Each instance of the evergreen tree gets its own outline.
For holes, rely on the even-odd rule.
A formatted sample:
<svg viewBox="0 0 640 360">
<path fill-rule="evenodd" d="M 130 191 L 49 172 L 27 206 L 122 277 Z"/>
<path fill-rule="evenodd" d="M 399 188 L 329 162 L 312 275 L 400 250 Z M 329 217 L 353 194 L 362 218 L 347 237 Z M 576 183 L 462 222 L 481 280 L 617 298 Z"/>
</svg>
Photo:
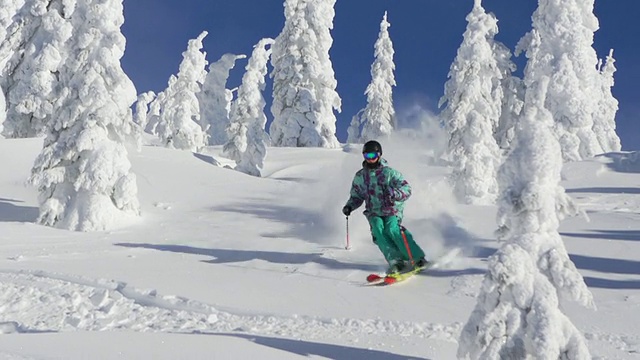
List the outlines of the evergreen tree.
<svg viewBox="0 0 640 360">
<path fill-rule="evenodd" d="M 197 38 L 189 41 L 187 50 L 183 54 L 183 60 L 180 65 L 178 75 L 170 77 L 168 85 L 163 97 L 158 104 L 160 106 L 159 119 L 156 130 L 162 142 L 166 147 L 193 151 L 197 151 L 205 145 L 205 135 L 200 124 L 200 109 L 197 94 L 206 74 L 205 69 L 206 64 L 205 53 L 201 52 L 203 38 L 208 34 L 205 30 Z"/>
<path fill-rule="evenodd" d="M 333 26 L 335 0 L 286 0 L 284 4 L 285 10 L 285 22 L 283 30 L 277 37 L 272 49 L 271 62 L 273 66 L 273 101 L 271 109 L 274 118 L 269 131 L 274 146 L 303 147 L 337 147 L 339 143 L 335 135 L 336 129 L 336 118 L 332 110 L 340 110 L 341 100 L 335 89 L 337 85 L 329 55 L 329 50 L 333 41 L 330 32 Z"/>
<path fill-rule="evenodd" d="M 493 202 L 497 196 L 498 188 L 496 178 L 496 171 L 500 161 L 500 152 L 493 132 L 497 127 L 501 112 L 503 93 L 500 85 L 503 75 L 497 60 L 493 38 L 498 31 L 496 18 L 491 14 L 487 14 L 481 5 L 480 0 L 476 0 L 473 8 L 466 18 L 468 23 L 463 39 L 449 73 L 449 79 L 445 85 L 445 93 L 440 102 L 440 106 L 447 104 L 441 115 L 446 129 L 449 134 L 449 153 L 453 162 L 453 170 L 451 178 L 456 196 L 462 201 L 469 203 L 484 204 Z"/>
<path fill-rule="evenodd" d="M 133 117 L 134 123 L 138 124 L 143 131 L 145 130 L 148 124 L 149 120 L 150 111 L 149 106 L 152 101 L 156 98 L 156 94 L 152 91 L 149 91 L 138 95 L 135 105 L 135 109 Z"/>
<path fill-rule="evenodd" d="M 528 61 L 527 66 L 535 67 L 529 71 L 550 74 L 551 78 L 545 105 L 555 120 L 554 132 L 559 139 L 564 161 L 575 161 L 594 156 L 603 151 L 593 130 L 596 100 L 600 97 L 595 87 L 598 82 L 597 61 L 596 51 L 592 48 L 594 33 L 598 28 L 598 21 L 593 12 L 594 0 L 539 0 L 539 5 L 533 16 L 533 30 L 538 34 L 540 51 L 536 53 L 537 58 Z M 533 38 L 529 32 L 518 45 L 518 49 L 527 49 Z"/>
<path fill-rule="evenodd" d="M 133 127 L 132 116 L 130 108 L 136 98 L 134 85 L 121 68 L 120 61 L 125 49 L 125 39 L 119 30 L 124 21 L 122 0 L 76 0 L 74 8 L 65 8 L 65 13 L 70 19 L 73 31 L 62 57 L 67 60 L 59 68 L 58 80 L 65 89 L 62 105 L 54 109 L 42 151 L 36 159 L 30 181 L 39 188 L 40 212 L 38 220 L 40 224 L 81 231 L 103 230 L 111 227 L 119 220 L 139 214 L 136 183 L 124 144 Z"/>
<path fill-rule="evenodd" d="M 393 61 L 394 49 L 388 30 L 390 24 L 387 20 L 387 13 L 385 12 L 383 19 L 380 25 L 380 31 L 378 39 L 375 44 L 375 59 L 371 69 L 372 80 L 366 90 L 367 100 L 367 105 L 364 110 L 361 120 L 363 127 L 360 140 L 364 142 L 376 139 L 390 135 L 396 125 L 395 113 L 393 105 L 392 87 L 396 85 L 394 74 L 395 65 Z"/>
<path fill-rule="evenodd" d="M 255 176 L 260 176 L 267 150 L 266 148 L 269 138 L 265 130 L 267 119 L 264 113 L 265 101 L 262 94 L 265 86 L 265 77 L 267 73 L 267 63 L 272 50 L 265 47 L 273 45 L 274 39 L 266 38 L 256 44 L 246 67 L 246 71 L 243 77 L 241 85 L 238 90 L 237 98 L 233 104 L 231 114 L 231 123 L 227 130 L 230 139 L 224 147 L 224 152 L 231 159 L 236 161 L 236 170 Z"/>
<path fill-rule="evenodd" d="M 166 89 L 158 94 L 149 104 L 149 109 L 147 115 L 146 114 L 147 123 L 144 129 L 144 131 L 150 134 L 160 137 L 158 133 L 158 124 L 160 123 L 161 115 L 163 108 L 164 104 L 166 104 Z M 169 82 L 171 83 L 175 77 L 171 75 Z"/>
<path fill-rule="evenodd" d="M 615 63 L 613 56 L 613 50 L 611 50 L 603 66 L 599 72 L 599 83 L 601 92 L 594 116 L 594 121 L 593 130 L 603 151 L 608 152 L 615 152 L 621 150 L 621 144 L 620 139 L 615 131 L 616 127 L 615 118 L 618 107 L 618 101 L 613 95 L 611 90 L 614 85 L 614 74 L 616 70 Z"/>
<path fill-rule="evenodd" d="M 361 119 L 364 109 L 361 109 L 357 114 L 353 116 L 349 127 L 347 130 L 348 135 L 347 142 L 348 144 L 364 143 L 360 136 L 361 131 L 360 129 L 362 121 Z"/>
<path fill-rule="evenodd" d="M 3 82 L 0 86 L 6 92 L 7 112 L 8 120 L 5 124 L 4 133 L 7 137 L 16 138 L 33 137 L 43 135 L 46 131 L 46 127 L 55 108 L 60 106 L 59 100 L 63 97 L 57 76 L 61 64 L 65 61 L 63 47 L 71 35 L 71 26 L 63 0 L 28 0 L 17 14 L 10 28 L 10 34 L 5 40 L 0 51 L 0 58 L 5 55 L 8 59 L 2 71 Z"/>
<path fill-rule="evenodd" d="M 548 76 L 541 76 L 537 81 L 527 83 L 528 87 L 525 109 L 519 125 L 515 147 L 500 170 L 502 196 L 500 204 L 509 215 L 511 228 L 508 240 L 489 260 L 489 269 L 483 282 L 476 306 L 462 331 L 459 343 L 458 357 L 476 359 L 590 359 L 585 339 L 559 307 L 559 295 L 578 301 L 585 306 L 593 306 L 592 296 L 567 253 L 558 231 L 559 224 L 557 194 L 566 195 L 559 184 L 562 161 L 560 147 L 552 132 L 553 120 L 550 113 L 544 106 L 549 80 Z"/>
<path fill-rule="evenodd" d="M 494 83 L 494 87 L 500 87 L 499 91 L 502 91 L 502 106 L 497 128 L 493 136 L 504 153 L 509 151 L 515 138 L 515 127 L 523 107 L 524 103 L 525 89 L 523 81 L 512 74 L 516 70 L 516 66 L 511 59 L 512 55 L 510 50 L 502 43 L 495 41 L 493 44 L 497 62 L 502 75 L 502 80 L 495 79 Z"/>
<path fill-rule="evenodd" d="M 233 94 L 232 90 L 226 88 L 227 81 L 230 72 L 234 67 L 237 60 L 245 58 L 245 55 L 228 54 L 224 54 L 219 60 L 211 64 L 201 91 L 198 95 L 201 109 L 201 115 L 203 128 L 206 132 L 209 138 L 208 145 L 223 145 L 229 140 L 227 134 L 227 129 L 230 123 L 230 117 L 231 105 L 233 98 Z"/>
<path fill-rule="evenodd" d="M 536 66 L 527 66 L 524 82 L 527 88 L 524 109 L 517 128 L 515 146 L 501 167 L 499 173 L 500 193 L 500 212 L 506 220 L 501 222 L 508 225 L 507 241 L 489 260 L 489 268 L 483 282 L 476 306 L 461 333 L 458 351 L 458 358 L 485 359 L 590 359 L 584 337 L 558 307 L 560 298 L 577 301 L 584 306 L 593 307 L 593 298 L 582 277 L 569 257 L 558 231 L 559 223 L 573 203 L 560 185 L 563 162 L 561 148 L 553 133 L 554 121 L 550 112 L 545 105 L 552 74 L 533 71 Z M 527 56 L 530 62 L 539 59 L 540 43 L 537 31 L 533 30 Z"/>
</svg>

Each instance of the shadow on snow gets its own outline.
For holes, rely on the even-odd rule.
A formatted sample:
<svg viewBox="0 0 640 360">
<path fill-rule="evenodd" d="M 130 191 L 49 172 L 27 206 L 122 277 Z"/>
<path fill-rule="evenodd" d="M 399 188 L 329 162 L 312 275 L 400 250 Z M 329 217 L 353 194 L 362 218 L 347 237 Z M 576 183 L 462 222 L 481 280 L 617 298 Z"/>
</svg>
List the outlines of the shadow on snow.
<svg viewBox="0 0 640 360">
<path fill-rule="evenodd" d="M 607 164 L 610 169 L 617 172 L 628 173 L 640 173 L 640 152 L 622 153 L 624 152 L 613 152 L 600 155 L 601 156 L 612 159 L 612 162 Z"/>
<path fill-rule="evenodd" d="M 569 256 L 577 268 L 584 270 L 589 270 L 603 273 L 633 275 L 640 275 L 640 261 L 621 259 L 615 259 L 589 256 L 569 254 Z M 615 280 L 584 276 L 584 281 L 590 287 L 594 287 L 608 289 L 640 289 L 640 279 L 636 280 Z M 481 258 L 487 258 L 495 253 L 497 249 L 483 246 L 477 246 L 472 257 Z M 432 272 L 428 272 L 429 275 L 437 276 L 435 268 Z M 473 274 L 475 269 L 469 269 L 467 273 Z M 583 237 L 583 234 L 576 234 L 576 236 Z M 573 236 L 570 234 L 562 234 L 568 236 Z M 452 276 L 456 276 L 456 274 L 448 274 Z M 640 234 L 640 231 L 634 233 Z M 611 232 L 615 234 L 619 232 Z"/>
<path fill-rule="evenodd" d="M 576 188 L 566 189 L 566 193 L 592 193 L 613 194 L 640 194 L 640 188 L 630 187 L 589 187 L 587 188 Z"/>
<path fill-rule="evenodd" d="M 584 280 L 588 287 L 594 287 L 608 289 L 640 289 L 640 280 L 619 280 L 605 279 L 589 277 L 584 277 Z"/>
<path fill-rule="evenodd" d="M 23 201 L 11 199 L 0 198 L 0 222 L 28 222 L 32 223 L 36 221 L 38 217 L 39 213 L 39 209 L 37 207 L 25 206 L 20 206 L 12 204 L 14 203 L 20 203 Z"/>
<path fill-rule="evenodd" d="M 603 239 L 619 240 L 632 241 L 640 241 L 640 230 L 593 230 L 589 233 L 561 233 L 561 236 L 576 237 L 580 238 Z"/>
<path fill-rule="evenodd" d="M 210 208 L 214 211 L 231 212 L 250 215 L 273 222 L 283 223 L 288 225 L 288 229 L 279 232 L 263 233 L 259 235 L 270 238 L 292 238 L 303 239 L 310 242 L 319 243 L 327 243 L 327 237 L 333 236 L 329 233 L 335 230 L 334 224 L 328 223 L 326 216 L 323 216 L 320 210 L 315 211 L 302 209 L 298 207 L 279 204 L 274 204 L 270 201 L 260 201 L 256 200 L 243 204 L 227 205 Z"/>
<path fill-rule="evenodd" d="M 243 334 L 209 333 L 197 332 L 193 334 L 205 335 L 234 337 L 248 340 L 256 344 L 280 350 L 299 355 L 303 357 L 318 356 L 331 359 L 340 360 L 405 360 L 409 359 L 422 360 L 429 360 L 426 358 L 394 354 L 386 351 L 351 347 L 342 345 L 328 344 L 299 340 L 269 337 L 256 335 Z"/>
<path fill-rule="evenodd" d="M 179 253 L 207 256 L 213 257 L 214 259 L 202 261 L 207 263 L 216 264 L 234 263 L 255 260 L 261 260 L 277 264 L 298 264 L 315 263 L 333 269 L 345 269 L 369 271 L 371 272 L 379 269 L 378 265 L 344 263 L 336 260 L 323 257 L 323 253 L 312 253 L 308 254 L 250 250 L 210 249 L 179 245 L 163 245 L 143 243 L 117 243 L 113 245 L 124 247 L 133 248 L 140 248 Z"/>
</svg>

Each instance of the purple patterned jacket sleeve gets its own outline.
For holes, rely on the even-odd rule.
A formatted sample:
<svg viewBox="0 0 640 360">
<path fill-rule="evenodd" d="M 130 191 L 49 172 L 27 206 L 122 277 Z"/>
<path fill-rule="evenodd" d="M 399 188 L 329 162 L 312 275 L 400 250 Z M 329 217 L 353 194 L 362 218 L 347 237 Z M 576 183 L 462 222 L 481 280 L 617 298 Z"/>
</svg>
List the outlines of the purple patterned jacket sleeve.
<svg viewBox="0 0 640 360">
<path fill-rule="evenodd" d="M 394 201 L 405 201 L 411 196 L 412 190 L 410 184 L 407 182 L 399 171 L 394 170 L 391 177 L 390 184 L 393 190 L 394 196 Z"/>
<path fill-rule="evenodd" d="M 350 192 L 350 197 L 346 205 L 350 207 L 354 210 L 360 207 L 363 203 L 365 199 L 365 192 L 364 185 L 361 173 L 359 170 L 356 174 L 353 180 L 352 185 Z"/>
</svg>

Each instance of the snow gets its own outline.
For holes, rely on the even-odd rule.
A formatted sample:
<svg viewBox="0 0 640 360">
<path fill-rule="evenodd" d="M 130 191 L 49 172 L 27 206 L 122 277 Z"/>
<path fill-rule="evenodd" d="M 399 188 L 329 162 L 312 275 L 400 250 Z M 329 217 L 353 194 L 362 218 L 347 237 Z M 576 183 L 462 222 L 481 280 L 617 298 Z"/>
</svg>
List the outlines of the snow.
<svg viewBox="0 0 640 360">
<path fill-rule="evenodd" d="M 415 192 L 405 211 L 406 224 L 430 257 L 460 246 L 460 254 L 439 268 L 388 288 L 362 286 L 367 273 L 385 269 L 382 256 L 372 243 L 364 217 L 359 212 L 348 219 L 352 250 L 345 250 L 345 219 L 339 209 L 348 196 L 350 180 L 361 164 L 360 148 L 269 148 L 261 179 L 223 167 L 235 162 L 222 156 L 222 146 L 209 147 L 197 154 L 148 145 L 129 155 L 136 176 L 142 215 L 139 221 L 110 231 L 74 232 L 34 224 L 38 214 L 37 190 L 24 185 L 43 139 L 0 139 L 0 334 L 0 358 L 5 359 L 195 359 L 204 358 L 237 359 L 455 359 L 460 332 L 474 307 L 487 266 L 486 259 L 502 244 L 494 238 L 496 206 L 456 205 L 445 180 L 451 169 L 426 163 L 428 148 L 422 154 L 419 139 L 384 144 L 386 157 L 410 182 Z M 640 349 L 637 325 L 640 320 L 640 263 L 635 255 L 639 252 L 640 162 L 636 153 L 618 152 L 564 165 L 561 186 L 589 214 L 590 222 L 579 216 L 562 220 L 559 232 L 571 257 L 593 295 L 597 310 L 586 309 L 573 302 L 561 302 L 562 311 L 585 337 L 591 355 L 597 359 L 637 359 Z"/>
</svg>

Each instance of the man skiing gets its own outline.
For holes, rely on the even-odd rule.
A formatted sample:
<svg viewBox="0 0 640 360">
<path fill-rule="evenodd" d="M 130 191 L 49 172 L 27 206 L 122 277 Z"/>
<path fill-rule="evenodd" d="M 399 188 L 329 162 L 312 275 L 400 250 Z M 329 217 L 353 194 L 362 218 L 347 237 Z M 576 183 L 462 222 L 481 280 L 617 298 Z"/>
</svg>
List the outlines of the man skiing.
<svg viewBox="0 0 640 360">
<path fill-rule="evenodd" d="M 342 211 L 347 217 L 364 202 L 365 206 L 364 214 L 369 222 L 373 238 L 389 265 L 387 274 L 396 274 L 428 266 L 424 252 L 414 240 L 412 236 L 401 224 L 403 215 L 404 203 L 411 195 L 411 188 L 400 172 L 388 166 L 386 160 L 381 158 L 382 148 L 379 142 L 371 140 L 365 143 L 362 150 L 364 158 L 363 167 L 355 174 L 350 193 L 350 197 Z"/>
</svg>

